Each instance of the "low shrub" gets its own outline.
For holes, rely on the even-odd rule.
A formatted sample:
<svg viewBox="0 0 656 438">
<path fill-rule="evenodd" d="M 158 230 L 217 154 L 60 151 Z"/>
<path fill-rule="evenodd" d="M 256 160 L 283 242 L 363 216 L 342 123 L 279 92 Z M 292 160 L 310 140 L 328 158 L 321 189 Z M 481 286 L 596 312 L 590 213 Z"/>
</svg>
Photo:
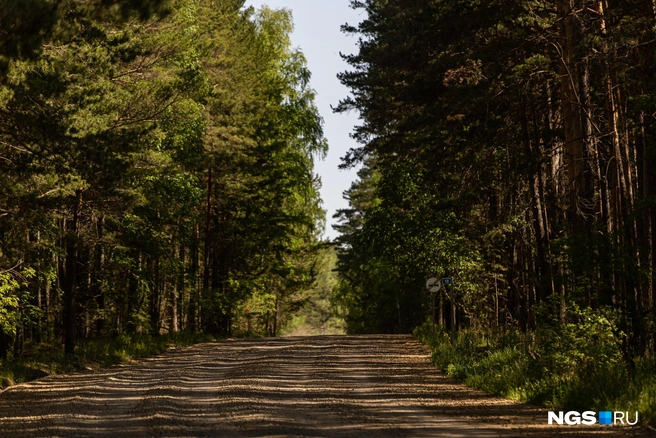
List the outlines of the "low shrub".
<svg viewBox="0 0 656 438">
<path fill-rule="evenodd" d="M 616 332 L 612 314 L 602 310 L 581 309 L 571 306 L 566 323 L 544 324 L 532 332 L 461 330 L 453 341 L 443 329 L 435 330 L 430 323 L 416 329 L 415 335 L 431 348 L 433 363 L 451 376 L 475 388 L 516 400 L 544 405 L 552 409 L 575 410 L 607 410 L 638 411 L 643 424 L 656 424 L 656 360 L 641 357 L 635 363 L 635 368 L 628 366 L 624 360 L 620 349 L 622 333 Z"/>
<path fill-rule="evenodd" d="M 212 336 L 194 334 L 186 332 L 178 332 L 171 334 L 156 336 L 141 334 L 121 335 L 111 338 L 98 338 L 86 340 L 77 347 L 74 355 L 70 356 L 65 355 L 60 345 L 41 343 L 35 346 L 27 345 L 24 355 L 19 358 L 11 358 L 0 362 L 0 389 L 10 386 L 29 381 L 52 374 L 64 373 L 86 368 L 94 368 L 112 365 L 127 361 L 160 354 L 171 347 L 191 345 L 196 343 L 214 340 Z"/>
</svg>

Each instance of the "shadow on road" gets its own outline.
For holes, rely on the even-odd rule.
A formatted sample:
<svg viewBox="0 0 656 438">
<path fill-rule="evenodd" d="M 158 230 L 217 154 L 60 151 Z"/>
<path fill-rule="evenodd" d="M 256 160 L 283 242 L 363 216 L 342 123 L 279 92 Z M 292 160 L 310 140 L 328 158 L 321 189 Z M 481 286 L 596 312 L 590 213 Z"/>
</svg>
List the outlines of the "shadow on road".
<svg viewBox="0 0 656 438">
<path fill-rule="evenodd" d="M 493 397 L 458 384 L 433 368 L 424 347 L 409 336 L 378 335 L 374 336 L 333 336 L 223 341 L 174 350 L 157 357 L 93 372 L 50 377 L 9 389 L 0 395 L 0 436 L 133 437 L 157 436 L 178 437 L 474 437 L 512 436 L 537 437 L 560 435 L 618 436 L 621 429 L 547 426 L 545 410 Z"/>
</svg>

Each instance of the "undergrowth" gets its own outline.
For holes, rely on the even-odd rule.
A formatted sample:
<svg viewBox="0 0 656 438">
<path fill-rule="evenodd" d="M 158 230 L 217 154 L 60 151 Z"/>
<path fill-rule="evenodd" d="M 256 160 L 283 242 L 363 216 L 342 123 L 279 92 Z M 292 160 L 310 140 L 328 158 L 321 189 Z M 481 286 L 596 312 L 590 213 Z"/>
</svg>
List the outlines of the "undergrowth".
<svg viewBox="0 0 656 438">
<path fill-rule="evenodd" d="M 52 374 L 57 374 L 84 369 L 92 369 L 112 365 L 131 360 L 160 354 L 172 347 L 191 345 L 200 342 L 209 341 L 215 339 L 207 335 L 192 334 L 187 332 L 180 332 L 172 334 L 156 336 L 145 334 L 120 335 L 112 338 L 102 338 L 90 339 L 82 343 L 77 347 L 74 355 L 69 356 L 65 355 L 60 344 L 51 344 L 43 343 L 36 345 L 26 345 L 25 352 L 22 357 L 0 360 L 0 389 L 17 384 L 29 381 Z"/>
<path fill-rule="evenodd" d="M 633 366 L 628 366 L 622 355 L 616 333 L 607 317 L 598 312 L 575 309 L 579 316 L 572 323 L 548 325 L 527 333 L 515 331 L 486 331 L 469 329 L 460 331 L 454 341 L 443 329 L 427 324 L 415 329 L 415 335 L 432 350 L 432 359 L 436 366 L 469 386 L 518 401 L 540 404 L 552 409 L 639 412 L 640 423 L 650 425 L 656 425 L 656 360 L 649 358 L 637 358 Z"/>
</svg>

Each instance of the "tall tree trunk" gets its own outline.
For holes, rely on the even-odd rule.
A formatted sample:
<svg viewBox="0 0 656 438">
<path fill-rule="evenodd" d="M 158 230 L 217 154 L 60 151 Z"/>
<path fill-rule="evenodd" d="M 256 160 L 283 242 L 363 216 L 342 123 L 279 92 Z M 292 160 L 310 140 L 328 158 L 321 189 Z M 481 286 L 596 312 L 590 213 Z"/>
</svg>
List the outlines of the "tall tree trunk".
<svg viewBox="0 0 656 438">
<path fill-rule="evenodd" d="M 580 196 L 586 192 L 585 181 L 585 163 L 586 159 L 585 146 L 585 137 L 582 122 L 584 117 L 580 97 L 581 72 L 577 63 L 577 55 L 580 38 L 580 31 L 574 11 L 581 8 L 581 0 L 557 0 L 556 4 L 559 21 L 560 51 L 561 60 L 560 65 L 561 99 L 564 134 L 564 158 L 567 169 L 569 198 L 569 219 L 576 234 L 585 232 L 580 209 Z"/>
<path fill-rule="evenodd" d="M 206 211 L 205 234 L 204 239 L 205 237 L 203 264 L 203 294 L 205 295 L 209 292 L 210 284 L 210 248 L 211 236 L 210 238 L 211 230 L 212 208 L 212 195 L 213 183 L 212 178 L 213 174 L 211 164 L 208 170 Z"/>
<path fill-rule="evenodd" d="M 9 346 L 11 341 L 11 337 L 6 333 L 5 333 L 3 328 L 0 324 L 0 360 L 5 359 L 7 359 L 8 355 Z"/>
<path fill-rule="evenodd" d="M 200 236 L 199 225 L 196 221 L 193 228 L 193 235 L 191 249 L 191 271 L 190 275 L 193 280 L 193 286 L 190 295 L 188 310 L 188 327 L 191 332 L 195 333 L 199 330 L 198 319 L 198 315 L 200 303 L 200 269 L 199 265 L 200 251 Z"/>
<path fill-rule="evenodd" d="M 568 195 L 569 199 L 568 220 L 570 224 L 573 239 L 570 247 L 573 272 L 569 276 L 571 283 L 578 282 L 586 276 L 592 275 L 589 258 L 592 232 L 592 227 L 595 209 L 593 177 L 590 167 L 590 148 L 589 79 L 588 64 L 581 52 L 583 25 L 581 19 L 577 14 L 585 10 L 582 0 L 556 0 L 559 23 L 560 72 L 562 119 L 564 131 L 564 163 L 567 169 Z M 566 295 L 561 298 L 561 320 L 566 314 Z"/>
<path fill-rule="evenodd" d="M 69 355 L 74 353 L 76 340 L 76 326 L 77 322 L 76 313 L 76 298 L 77 276 L 78 252 L 79 226 L 80 214 L 82 199 L 82 189 L 76 190 L 76 198 L 72 213 L 72 219 L 66 221 L 66 235 L 65 239 L 66 251 L 66 256 L 64 266 L 64 272 L 61 273 L 63 295 L 64 313 L 64 347 L 65 353 Z"/>
<path fill-rule="evenodd" d="M 520 107 L 520 121 L 525 152 L 528 161 L 527 165 L 528 169 L 528 183 L 530 188 L 531 200 L 531 215 L 530 219 L 533 224 L 535 232 L 537 264 L 535 284 L 536 292 L 535 300 L 540 303 L 546 295 L 546 291 L 550 289 L 551 279 L 547 258 L 548 238 L 548 234 L 546 224 L 544 220 L 539 178 L 540 168 L 541 154 L 539 150 L 539 144 L 533 144 L 530 133 L 528 124 L 527 107 L 526 98 L 522 96 L 522 101 Z"/>
<path fill-rule="evenodd" d="M 95 298 L 97 311 L 95 329 L 96 334 L 100 336 L 104 334 L 105 326 L 105 318 L 104 314 L 105 304 L 105 296 L 102 287 L 103 279 L 102 275 L 104 267 L 104 246 L 103 242 L 104 226 L 104 216 L 101 216 L 97 221 L 97 236 L 98 242 L 96 245 L 94 253 L 94 268 L 92 271 L 92 296 Z"/>
<path fill-rule="evenodd" d="M 13 355 L 14 359 L 23 357 L 25 339 L 25 334 L 26 330 L 23 325 L 18 325 L 16 328 L 16 333 L 14 337 Z"/>
<path fill-rule="evenodd" d="M 150 330 L 153 335 L 160 335 L 161 306 L 160 297 L 161 297 L 160 258 L 157 257 L 151 261 L 152 264 L 151 271 L 154 276 L 151 282 L 150 309 Z"/>
<path fill-rule="evenodd" d="M 642 309 L 644 317 L 643 323 L 646 328 L 641 350 L 641 354 L 654 356 L 656 352 L 656 334 L 652 328 L 656 323 L 656 266 L 656 229 L 656 207 L 653 202 L 656 198 L 656 123 L 654 119 L 652 106 L 652 115 L 648 111 L 642 110 L 639 115 L 636 142 L 637 149 L 641 156 L 639 160 L 641 172 L 638 179 L 641 185 L 643 235 L 639 241 L 645 242 L 646 246 L 643 250 L 643 269 L 646 273 L 646 278 L 643 284 Z M 656 66 L 655 45 L 653 39 L 656 34 L 656 0 L 643 0 L 640 5 L 640 9 L 645 16 L 649 17 L 651 25 L 649 29 L 645 29 L 641 39 L 649 43 L 640 47 L 638 53 L 638 61 L 640 69 L 640 82 L 639 93 L 644 96 L 650 94 L 650 89 L 655 83 Z"/>
<path fill-rule="evenodd" d="M 170 303 L 170 316 L 169 333 L 174 333 L 179 331 L 179 305 L 182 300 L 182 297 L 184 289 L 184 270 L 185 261 L 184 240 L 182 234 L 180 233 L 181 229 L 178 223 L 179 236 L 178 239 L 178 247 L 176 252 L 176 245 L 174 245 L 172 258 L 175 258 L 177 252 L 182 269 L 178 275 L 174 280 L 171 288 Z"/>
</svg>

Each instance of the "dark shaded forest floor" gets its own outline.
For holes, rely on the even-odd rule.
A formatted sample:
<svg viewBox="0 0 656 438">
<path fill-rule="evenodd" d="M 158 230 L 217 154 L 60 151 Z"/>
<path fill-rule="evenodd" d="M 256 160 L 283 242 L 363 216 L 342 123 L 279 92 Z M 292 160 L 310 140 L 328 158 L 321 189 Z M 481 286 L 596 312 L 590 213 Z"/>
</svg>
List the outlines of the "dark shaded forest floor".
<svg viewBox="0 0 656 438">
<path fill-rule="evenodd" d="M 95 371 L 49 377 L 13 387 L 0 394 L 0 435 L 4 437 L 29 436 L 141 437 L 145 436 L 308 437 L 460 437 L 520 436 L 524 437 L 569 436 L 649 436 L 644 430 L 612 427 L 559 427 L 546 425 L 546 410 L 490 396 L 460 384 L 434 369 L 426 349 L 410 336 L 377 335 L 373 336 L 332 336 L 220 341 L 176 349 L 159 356 Z"/>
</svg>

